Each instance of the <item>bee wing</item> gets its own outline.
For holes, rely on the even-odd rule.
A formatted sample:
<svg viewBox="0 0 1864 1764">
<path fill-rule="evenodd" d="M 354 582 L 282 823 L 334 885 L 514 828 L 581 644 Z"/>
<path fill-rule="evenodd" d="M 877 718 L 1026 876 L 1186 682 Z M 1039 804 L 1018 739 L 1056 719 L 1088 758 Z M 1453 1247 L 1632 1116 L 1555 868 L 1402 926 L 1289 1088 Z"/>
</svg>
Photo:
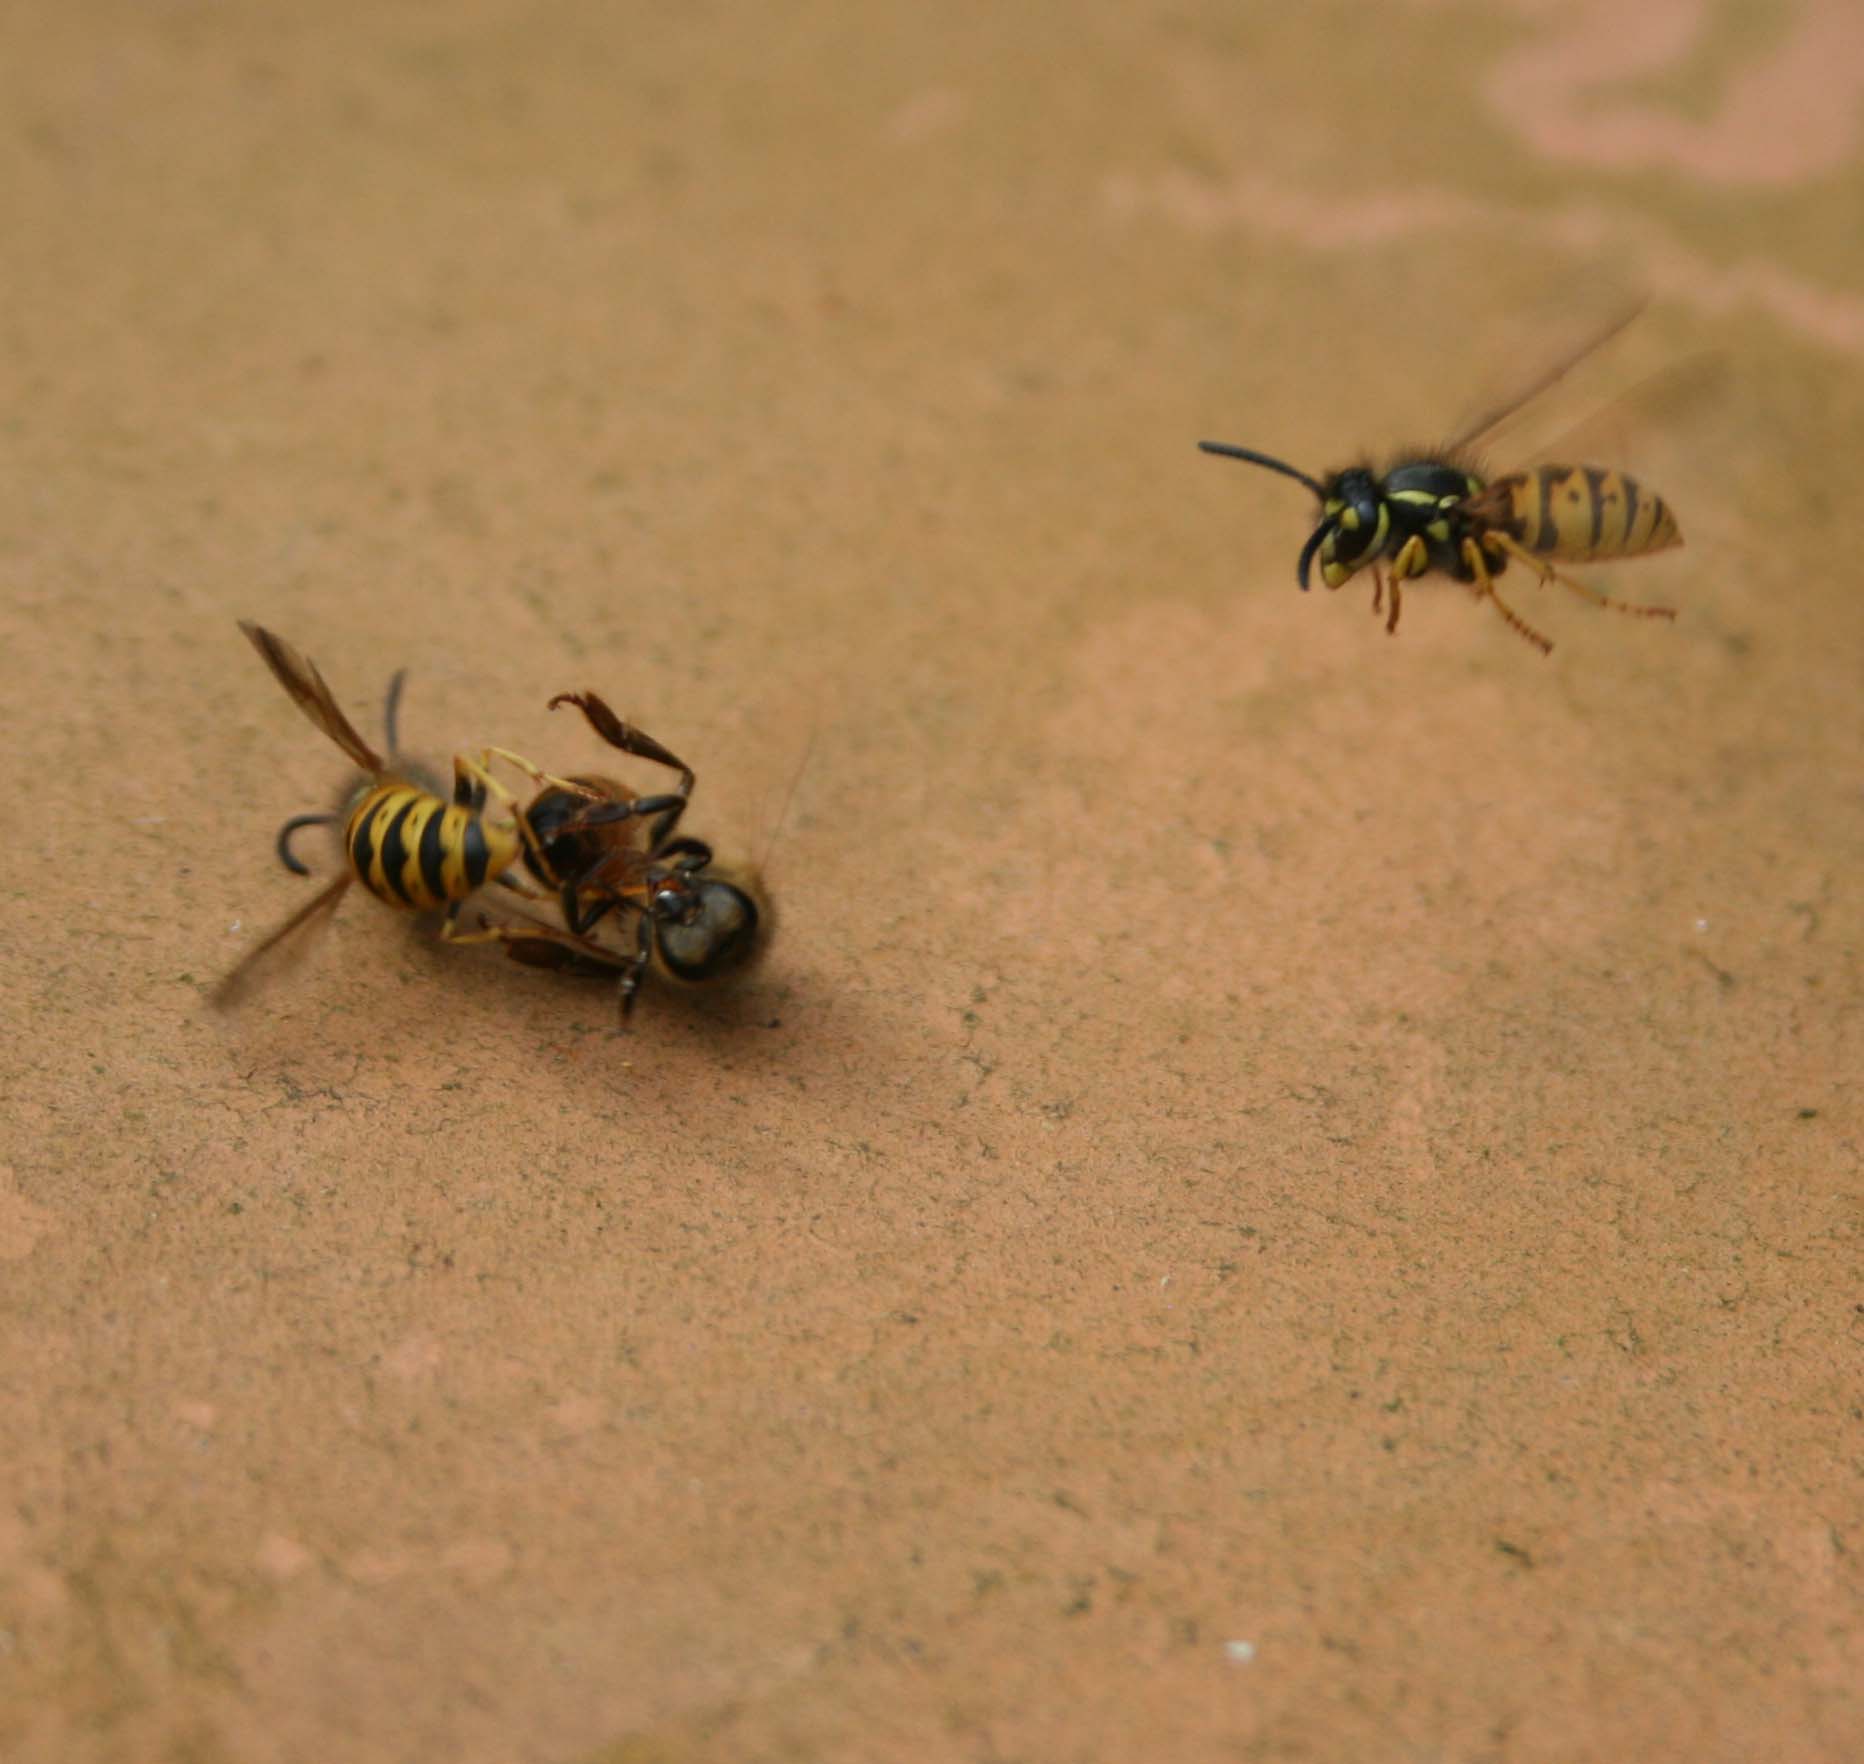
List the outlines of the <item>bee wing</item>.
<svg viewBox="0 0 1864 1764">
<path fill-rule="evenodd" d="M 361 769 L 377 777 L 387 771 L 383 760 L 360 736 L 344 714 L 314 663 L 278 636 L 251 621 L 240 621 L 240 627 L 283 688 L 309 719 Z"/>
<path fill-rule="evenodd" d="M 639 906 L 649 894 L 648 873 L 650 867 L 648 850 L 644 843 L 610 847 L 576 879 L 579 892 L 609 894 L 624 904 Z"/>
<path fill-rule="evenodd" d="M 346 872 L 335 879 L 256 946 L 221 980 L 210 995 L 210 1004 L 217 1010 L 229 1009 L 241 1002 L 259 978 L 261 966 L 270 966 L 266 959 L 302 934 L 306 937 L 327 923 L 354 878 Z"/>
<path fill-rule="evenodd" d="M 1646 308 L 1648 300 L 1641 298 L 1618 310 L 1610 319 L 1498 403 L 1488 408 L 1467 425 L 1450 444 L 1450 452 L 1478 451 L 1527 406 L 1629 326 Z"/>
</svg>

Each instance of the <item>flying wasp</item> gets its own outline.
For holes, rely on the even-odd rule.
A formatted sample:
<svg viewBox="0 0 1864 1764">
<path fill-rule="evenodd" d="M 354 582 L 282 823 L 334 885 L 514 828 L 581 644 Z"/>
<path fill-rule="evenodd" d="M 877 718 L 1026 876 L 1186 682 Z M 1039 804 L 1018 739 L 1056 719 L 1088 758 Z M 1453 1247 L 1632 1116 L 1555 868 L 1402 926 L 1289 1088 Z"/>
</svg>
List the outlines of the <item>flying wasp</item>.
<svg viewBox="0 0 1864 1764">
<path fill-rule="evenodd" d="M 309 873 L 292 851 L 292 839 L 304 826 L 342 822 L 346 870 L 251 950 L 217 986 L 212 1000 L 223 1007 L 236 1001 L 262 958 L 301 929 L 333 912 L 352 883 L 360 883 L 380 900 L 402 910 L 443 913 L 441 939 L 463 942 L 512 940 L 495 928 L 462 932 L 457 921 L 463 902 L 491 881 L 544 900 L 507 875 L 522 861 L 532 867 L 546 862 L 526 810 L 488 768 L 496 760 L 505 762 L 540 786 L 540 798 L 564 791 L 586 802 L 594 798 L 506 749 L 492 747 L 455 757 L 452 801 L 403 775 L 364 741 L 342 711 L 314 663 L 272 632 L 244 620 L 240 627 L 278 681 L 307 717 L 366 775 L 343 814 L 295 815 L 280 828 L 275 845 L 281 861 L 299 875 Z M 401 680 L 399 673 L 390 688 L 387 716 L 391 753 Z"/>
<path fill-rule="evenodd" d="M 562 972 L 619 974 L 619 1004 L 624 1022 L 631 1012 L 644 974 L 650 966 L 666 979 L 694 985 L 743 968 L 763 952 L 773 922 L 769 900 L 753 867 L 718 863 L 709 844 L 676 831 L 697 782 L 693 770 L 655 739 L 619 718 L 597 693 L 559 693 L 549 706 L 575 705 L 601 739 L 621 751 L 678 773 L 677 790 L 637 796 L 613 778 L 590 774 L 551 782 L 524 811 L 536 843 L 524 851 L 524 866 L 556 897 L 564 929 L 526 918 L 524 930 L 506 927 L 508 951 L 515 959 Z M 634 916 L 634 947 L 622 954 L 592 940 L 591 932 L 617 910 Z"/>
<path fill-rule="evenodd" d="M 1293 478 L 1316 494 L 1322 515 L 1296 560 L 1298 585 L 1306 592 L 1313 565 L 1329 589 L 1337 589 L 1366 567 L 1373 571 L 1375 614 L 1389 585 L 1388 632 L 1395 633 L 1401 615 L 1401 582 L 1435 570 L 1465 584 L 1544 654 L 1553 643 L 1517 615 L 1497 593 L 1495 579 L 1514 561 L 1594 603 L 1638 617 L 1675 618 L 1675 608 L 1621 602 L 1563 573 L 1554 563 L 1629 559 L 1683 544 L 1677 522 L 1663 499 L 1624 472 L 1591 466 L 1541 465 L 1486 478 L 1474 452 L 1495 430 L 1630 322 L 1627 314 L 1444 448 L 1401 456 L 1382 472 L 1362 463 L 1318 479 L 1279 459 L 1250 448 L 1208 441 L 1198 443 L 1205 452 L 1252 463 Z"/>
</svg>

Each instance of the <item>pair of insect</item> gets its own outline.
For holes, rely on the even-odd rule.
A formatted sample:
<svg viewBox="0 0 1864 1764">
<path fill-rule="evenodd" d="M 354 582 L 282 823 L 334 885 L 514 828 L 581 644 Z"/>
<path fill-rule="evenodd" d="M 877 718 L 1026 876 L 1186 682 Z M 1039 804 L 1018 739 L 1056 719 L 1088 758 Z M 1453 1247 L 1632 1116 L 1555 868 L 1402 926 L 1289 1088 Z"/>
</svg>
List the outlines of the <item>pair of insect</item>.
<svg viewBox="0 0 1864 1764">
<path fill-rule="evenodd" d="M 396 909 L 443 914 L 440 937 L 454 942 L 498 942 L 519 962 L 576 974 L 618 976 L 620 1009 L 625 1022 L 648 967 L 674 981 L 702 982 L 743 967 L 759 953 L 771 927 L 770 909 L 754 872 L 716 864 L 709 845 L 676 832 L 697 780 L 691 769 L 653 738 L 623 721 L 593 692 L 558 694 L 549 705 L 574 704 L 608 745 L 678 773 L 677 790 L 637 796 L 616 779 L 595 775 L 556 777 L 509 750 L 493 747 L 454 756 L 451 800 L 413 780 L 399 764 L 395 728 L 402 674 L 391 681 L 386 712 L 388 756 L 385 760 L 356 732 L 314 664 L 273 632 L 246 621 L 240 627 L 280 684 L 310 720 L 366 775 L 342 814 L 295 815 L 279 829 L 275 849 L 294 874 L 309 875 L 291 845 L 304 826 L 342 823 L 345 870 L 265 939 L 221 981 L 213 1000 L 223 1006 L 238 1002 L 271 952 L 329 915 L 355 882 Z M 466 902 L 493 885 L 526 902 L 553 909 L 560 924 L 520 912 L 516 925 L 480 913 L 477 929 L 460 929 Z M 610 914 L 633 915 L 634 947 L 620 951 L 593 935 Z M 506 763 L 537 787 L 522 804 L 489 768 Z"/>
<path fill-rule="evenodd" d="M 1444 448 L 1403 456 L 1381 473 L 1362 463 L 1317 478 L 1267 453 L 1226 443 L 1200 442 L 1202 450 L 1267 468 L 1299 481 L 1319 499 L 1322 517 L 1298 555 L 1297 584 L 1306 592 L 1314 564 L 1327 588 L 1336 590 L 1368 566 L 1373 571 L 1375 615 L 1389 587 L 1388 633 L 1396 631 L 1401 609 L 1401 582 L 1434 570 L 1461 582 L 1493 606 L 1515 631 L 1546 654 L 1554 645 L 1503 601 L 1494 583 L 1512 561 L 1521 562 L 1545 583 L 1556 582 L 1597 605 L 1641 617 L 1674 618 L 1674 609 L 1619 601 L 1555 568 L 1555 561 L 1588 562 L 1640 557 L 1683 544 L 1679 528 L 1664 500 L 1624 472 L 1595 467 L 1544 464 L 1486 479 L 1473 459 L 1474 450 L 1517 412 L 1624 328 L 1640 309 L 1634 308 Z"/>
</svg>

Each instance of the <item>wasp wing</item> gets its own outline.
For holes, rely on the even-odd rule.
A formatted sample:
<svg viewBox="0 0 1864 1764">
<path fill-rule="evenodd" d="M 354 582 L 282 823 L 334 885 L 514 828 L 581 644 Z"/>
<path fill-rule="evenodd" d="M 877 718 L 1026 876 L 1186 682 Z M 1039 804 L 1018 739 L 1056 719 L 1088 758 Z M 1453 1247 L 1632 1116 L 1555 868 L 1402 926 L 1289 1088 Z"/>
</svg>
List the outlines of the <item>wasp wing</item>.
<svg viewBox="0 0 1864 1764">
<path fill-rule="evenodd" d="M 1647 375 L 1545 443 L 1532 447 L 1525 464 L 1576 464 L 1596 460 L 1622 461 L 1636 453 L 1635 434 L 1676 428 L 1719 392 L 1727 378 L 1729 363 L 1725 353 L 1705 352 L 1683 358 Z"/>
<path fill-rule="evenodd" d="M 344 714 L 314 663 L 281 638 L 252 621 L 240 621 L 240 627 L 283 688 L 309 719 L 362 770 L 379 777 L 387 770 L 383 759 L 360 736 Z"/>
<path fill-rule="evenodd" d="M 226 1010 L 238 1004 L 259 980 L 262 966 L 271 966 L 267 959 L 283 949 L 301 933 L 306 936 L 326 923 L 354 879 L 346 872 L 334 879 L 309 902 L 268 935 L 221 980 L 210 995 L 210 1003 L 215 1009 Z"/>
<path fill-rule="evenodd" d="M 1603 326 L 1587 335 L 1580 343 L 1537 372 L 1533 378 L 1474 419 L 1450 444 L 1450 452 L 1461 453 L 1478 450 L 1525 408 L 1628 327 L 1643 311 L 1649 302 L 1641 298 L 1615 313 Z"/>
</svg>

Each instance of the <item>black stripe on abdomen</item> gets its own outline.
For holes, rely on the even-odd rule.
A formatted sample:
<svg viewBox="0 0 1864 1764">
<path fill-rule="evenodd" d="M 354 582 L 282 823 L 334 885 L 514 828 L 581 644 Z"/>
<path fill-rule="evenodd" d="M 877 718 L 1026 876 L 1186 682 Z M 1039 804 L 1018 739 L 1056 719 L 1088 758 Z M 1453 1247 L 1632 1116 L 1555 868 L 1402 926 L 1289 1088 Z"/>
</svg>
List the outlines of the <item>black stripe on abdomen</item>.
<svg viewBox="0 0 1864 1764">
<path fill-rule="evenodd" d="M 357 878 L 373 891 L 371 872 L 375 850 L 372 828 L 383 800 L 379 797 L 356 816 L 351 832 L 349 854 L 352 869 Z"/>
<path fill-rule="evenodd" d="M 405 884 L 403 874 L 409 854 L 403 831 L 406 820 L 419 799 L 411 792 L 394 812 L 382 834 L 381 845 L 381 859 L 386 885 L 402 903 L 412 906 L 417 903 Z"/>
<path fill-rule="evenodd" d="M 484 835 L 482 820 L 478 814 L 473 814 L 467 820 L 462 839 L 465 878 L 469 889 L 477 889 L 485 880 L 490 856 Z"/>
<path fill-rule="evenodd" d="M 1552 469 L 1543 466 L 1535 472 L 1539 490 L 1539 525 L 1533 543 L 1534 550 L 1545 552 L 1555 551 L 1559 541 L 1558 526 L 1553 514 L 1551 500 L 1555 475 Z"/>
<path fill-rule="evenodd" d="M 1588 466 L 1584 470 L 1591 500 L 1590 553 L 1596 556 L 1600 547 L 1604 506 L 1604 487 L 1608 474 L 1602 469 Z"/>
<path fill-rule="evenodd" d="M 444 869 L 446 855 L 444 836 L 447 811 L 437 803 L 422 829 L 418 851 L 419 872 L 431 904 L 438 904 L 449 899 Z"/>
</svg>

